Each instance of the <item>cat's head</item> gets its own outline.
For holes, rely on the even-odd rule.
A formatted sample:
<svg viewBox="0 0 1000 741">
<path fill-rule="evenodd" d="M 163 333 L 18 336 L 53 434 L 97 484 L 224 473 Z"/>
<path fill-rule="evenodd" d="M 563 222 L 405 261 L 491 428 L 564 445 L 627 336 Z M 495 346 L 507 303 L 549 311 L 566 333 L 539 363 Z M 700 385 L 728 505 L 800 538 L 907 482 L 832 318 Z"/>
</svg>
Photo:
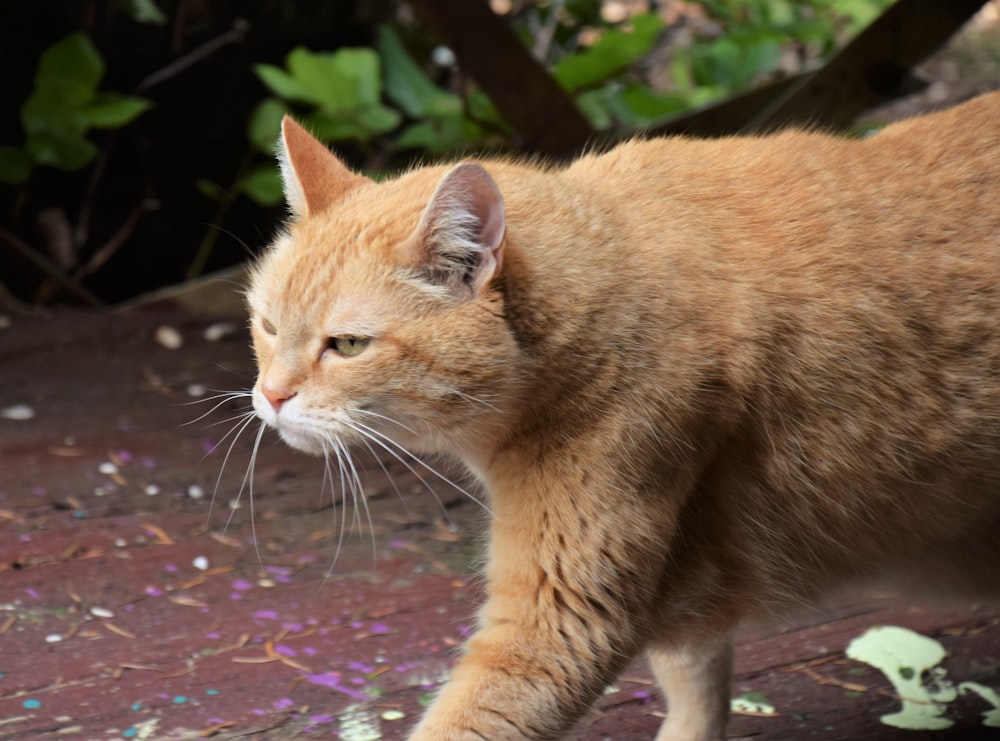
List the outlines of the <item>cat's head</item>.
<svg viewBox="0 0 1000 741">
<path fill-rule="evenodd" d="M 503 319 L 503 299 L 498 287 L 503 261 L 506 228 L 503 200 L 492 178 L 482 166 L 467 161 L 450 169 L 426 168 L 380 184 L 350 171 L 334 155 L 288 117 L 283 121 L 279 152 L 285 195 L 293 218 L 254 269 L 248 294 L 252 332 L 259 371 L 252 398 L 256 413 L 292 446 L 311 453 L 334 453 L 340 445 L 365 444 L 372 448 L 403 445 L 426 451 L 460 451 L 503 406 L 517 370 L 517 347 Z"/>
</svg>

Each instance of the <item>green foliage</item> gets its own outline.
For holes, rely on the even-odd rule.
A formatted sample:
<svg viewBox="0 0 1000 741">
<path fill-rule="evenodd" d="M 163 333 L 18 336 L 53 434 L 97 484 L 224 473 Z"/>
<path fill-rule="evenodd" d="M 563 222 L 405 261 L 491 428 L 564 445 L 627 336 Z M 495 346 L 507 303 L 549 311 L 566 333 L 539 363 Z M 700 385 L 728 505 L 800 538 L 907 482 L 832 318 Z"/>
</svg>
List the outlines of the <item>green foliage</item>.
<svg viewBox="0 0 1000 741">
<path fill-rule="evenodd" d="M 631 73 L 630 68 L 653 49 L 664 26 L 655 15 L 639 15 L 630 19 L 623 28 L 608 28 L 597 42 L 585 50 L 569 52 L 553 64 L 556 77 L 568 91 L 577 93 L 576 102 L 598 130 L 617 126 L 641 128 L 683 111 L 741 91 L 775 73 L 786 52 L 814 59 L 823 59 L 872 20 L 892 0 L 801 0 L 708 0 L 703 3 L 712 32 L 690 32 L 685 40 L 675 38 L 668 48 L 670 91 L 655 91 Z"/>
<path fill-rule="evenodd" d="M 306 104 L 314 109 L 303 121 L 317 136 L 330 141 L 352 139 L 366 141 L 377 135 L 393 130 L 400 124 L 401 116 L 397 111 L 383 104 L 380 59 L 375 50 L 364 48 L 341 49 L 333 53 L 315 53 L 299 46 L 286 57 L 286 69 L 264 64 L 255 66 L 256 74 L 274 94 L 288 102 Z"/>
<path fill-rule="evenodd" d="M 255 65 L 254 72 L 273 95 L 258 103 L 247 122 L 247 137 L 254 151 L 268 156 L 268 162 L 250 166 L 236 183 L 236 189 L 261 205 L 275 205 L 281 201 L 281 181 L 272 162 L 282 116 L 291 112 L 315 135 L 324 141 L 376 142 L 392 150 L 417 149 L 430 152 L 454 151 L 484 138 L 483 129 L 466 114 L 466 103 L 460 96 L 437 86 L 407 51 L 397 32 L 385 25 L 378 29 L 376 48 L 347 48 L 331 53 L 295 48 L 286 58 L 284 68 L 266 64 Z M 483 119 L 501 125 L 489 102 L 481 96 L 476 99 L 476 109 Z M 217 199 L 225 192 L 218 186 L 200 185 L 202 192 Z"/>
<path fill-rule="evenodd" d="M 556 64 L 553 72 L 556 79 L 567 91 L 573 92 L 593 87 L 621 74 L 650 52 L 664 26 L 663 22 L 657 14 L 635 15 L 630 22 L 631 28 L 627 30 L 611 28 L 593 45 L 576 53 L 565 56 Z"/>
<path fill-rule="evenodd" d="M 0 146 L 0 182 L 15 184 L 25 182 L 37 165 L 47 165 L 69 171 L 79 170 L 89 164 L 96 156 L 97 148 L 86 136 L 91 129 L 115 129 L 125 126 L 149 108 L 151 104 L 144 99 L 98 90 L 105 71 L 103 60 L 88 38 L 79 31 L 50 46 L 40 58 L 34 80 L 34 89 L 20 108 L 21 124 L 27 136 L 24 147 Z"/>
<path fill-rule="evenodd" d="M 787 53 L 818 59 L 828 55 L 878 14 L 892 0 L 707 0 L 701 4 L 708 15 L 703 24 L 672 42 L 666 50 L 668 90 L 653 89 L 635 67 L 656 48 L 667 28 L 658 13 L 638 14 L 616 24 L 602 20 L 600 0 L 568 0 L 564 3 L 531 5 L 512 21 L 529 43 L 529 28 L 550 27 L 552 42 L 545 55 L 555 77 L 597 129 L 642 129 L 673 115 L 740 91 L 773 74 Z M 268 161 L 245 167 L 233 189 L 264 205 L 280 202 L 280 181 L 271 160 L 282 116 L 290 112 L 318 137 L 331 142 L 350 140 L 386 154 L 407 149 L 442 154 L 487 144 L 509 131 L 488 98 L 479 90 L 447 90 L 438 85 L 405 46 L 398 32 L 382 25 L 373 48 L 346 48 L 330 53 L 297 48 L 287 56 L 284 67 L 259 64 L 253 70 L 272 95 L 257 105 L 248 122 L 247 135 L 254 151 L 267 156 Z"/>
</svg>

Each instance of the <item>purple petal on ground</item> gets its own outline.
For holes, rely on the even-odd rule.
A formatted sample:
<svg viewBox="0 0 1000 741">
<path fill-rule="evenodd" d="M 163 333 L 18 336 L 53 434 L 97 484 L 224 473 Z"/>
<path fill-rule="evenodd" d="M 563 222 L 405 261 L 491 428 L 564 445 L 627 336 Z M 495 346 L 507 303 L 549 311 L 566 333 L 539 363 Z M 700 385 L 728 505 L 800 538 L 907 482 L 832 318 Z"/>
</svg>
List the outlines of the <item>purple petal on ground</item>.
<svg viewBox="0 0 1000 741">
<path fill-rule="evenodd" d="M 347 668 L 353 671 L 357 671 L 369 674 L 375 671 L 375 665 L 369 665 L 356 661 L 352 661 L 348 663 Z"/>
<path fill-rule="evenodd" d="M 279 618 L 279 614 L 275 610 L 267 609 L 262 609 L 264 610 L 259 610 L 253 613 L 252 617 L 259 619 L 264 619 L 275 620 Z"/>
<path fill-rule="evenodd" d="M 369 696 L 361 692 L 345 687 L 340 684 L 340 675 L 334 672 L 329 672 L 318 674 L 304 674 L 305 678 L 312 683 L 322 686 L 328 687 L 358 700 L 371 700 Z"/>
<path fill-rule="evenodd" d="M 290 708 L 294 706 L 294 701 L 289 698 L 282 698 L 277 700 L 272 703 L 274 708 L 279 710 L 284 709 Z"/>
<path fill-rule="evenodd" d="M 390 630 L 389 626 L 383 623 L 373 623 L 370 628 L 370 633 L 377 635 L 383 635 L 388 634 Z"/>
<path fill-rule="evenodd" d="M 253 587 L 252 583 L 246 580 L 242 579 L 237 579 L 232 582 L 232 588 L 241 591 L 249 590 Z"/>
<path fill-rule="evenodd" d="M 279 644 L 274 647 L 275 652 L 284 656 L 293 657 L 297 655 L 296 650 L 286 645 L 282 644 Z"/>
</svg>

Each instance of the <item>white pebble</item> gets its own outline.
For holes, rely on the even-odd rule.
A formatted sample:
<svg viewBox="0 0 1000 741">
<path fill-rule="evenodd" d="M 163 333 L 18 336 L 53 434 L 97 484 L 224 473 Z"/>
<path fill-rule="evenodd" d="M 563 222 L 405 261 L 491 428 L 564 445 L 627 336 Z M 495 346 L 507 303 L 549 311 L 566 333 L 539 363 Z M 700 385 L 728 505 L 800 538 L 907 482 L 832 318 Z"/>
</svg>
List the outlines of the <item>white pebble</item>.
<svg viewBox="0 0 1000 741">
<path fill-rule="evenodd" d="M 114 617 L 114 613 L 109 609 L 97 606 L 92 606 L 90 609 L 90 613 L 94 616 L 100 618 L 110 618 Z"/>
<path fill-rule="evenodd" d="M 204 497 L 204 491 L 202 487 L 197 485 L 192 485 L 188 487 L 187 493 L 190 498 L 195 499 L 200 499 Z"/>
<path fill-rule="evenodd" d="M 117 465 L 109 461 L 101 463 L 98 469 L 99 472 L 106 475 L 110 476 L 120 473 Z"/>
<path fill-rule="evenodd" d="M 202 384 L 189 384 L 186 389 L 187 394 L 192 397 L 199 397 L 204 396 L 207 390 L 206 386 Z"/>
<path fill-rule="evenodd" d="M 63 635 L 54 633 L 46 636 L 44 640 L 48 643 L 54 643 L 59 642 L 63 640 Z"/>
<path fill-rule="evenodd" d="M 96 486 L 93 492 L 94 495 L 100 497 L 104 496 L 110 493 L 108 489 L 103 486 Z"/>
<path fill-rule="evenodd" d="M 218 322 L 206 327 L 203 333 L 204 339 L 211 342 L 217 342 L 236 333 L 237 329 L 237 325 L 231 322 Z"/>
<path fill-rule="evenodd" d="M 148 484 L 144 489 L 145 493 L 149 496 L 154 496 L 160 493 L 160 489 L 157 485 L 153 484 Z"/>
<path fill-rule="evenodd" d="M 119 537 L 115 539 L 114 544 L 116 547 L 121 548 L 128 546 L 128 541 L 124 538 Z"/>
<path fill-rule="evenodd" d="M 195 568 L 203 571 L 207 569 L 209 565 L 208 560 L 205 556 L 197 556 L 192 563 Z"/>
<path fill-rule="evenodd" d="M 25 404 L 16 404 L 0 410 L 0 416 L 13 420 L 29 420 L 35 417 L 35 412 L 33 408 Z"/>
<path fill-rule="evenodd" d="M 155 330 L 154 338 L 157 343 L 166 348 L 172 350 L 180 349 L 184 344 L 183 336 L 174 328 L 166 325 L 162 325 Z"/>
</svg>

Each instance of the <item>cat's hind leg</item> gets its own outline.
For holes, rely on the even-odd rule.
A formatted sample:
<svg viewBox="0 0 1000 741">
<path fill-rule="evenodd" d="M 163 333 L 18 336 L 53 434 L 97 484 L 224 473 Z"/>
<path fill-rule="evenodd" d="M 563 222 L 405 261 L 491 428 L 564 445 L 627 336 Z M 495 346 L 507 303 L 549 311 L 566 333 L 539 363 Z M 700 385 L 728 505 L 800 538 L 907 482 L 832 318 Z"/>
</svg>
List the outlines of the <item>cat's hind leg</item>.
<svg viewBox="0 0 1000 741">
<path fill-rule="evenodd" d="M 729 716 L 732 669 L 732 644 L 729 636 L 721 636 L 715 641 L 675 645 L 653 644 L 648 650 L 648 660 L 655 676 L 667 698 L 668 708 L 667 717 L 656 737 L 656 741 L 723 741 Z"/>
</svg>

